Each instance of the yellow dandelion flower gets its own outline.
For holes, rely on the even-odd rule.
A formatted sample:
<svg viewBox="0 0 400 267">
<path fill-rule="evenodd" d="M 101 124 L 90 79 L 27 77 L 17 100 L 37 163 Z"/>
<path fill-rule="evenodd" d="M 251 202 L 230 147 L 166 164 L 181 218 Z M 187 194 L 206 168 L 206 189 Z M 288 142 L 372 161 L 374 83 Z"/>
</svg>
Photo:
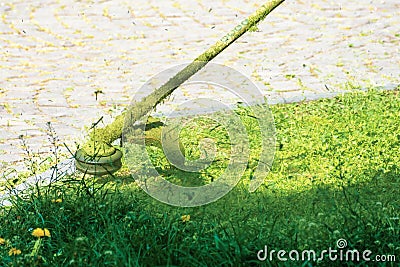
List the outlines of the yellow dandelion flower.
<svg viewBox="0 0 400 267">
<path fill-rule="evenodd" d="M 10 255 L 8 256 L 12 256 L 15 255 L 13 256 L 21 254 L 21 250 L 18 249 L 13 247 L 13 248 L 10 249 L 8 254 Z"/>
<path fill-rule="evenodd" d="M 190 215 L 184 215 L 182 216 L 181 217 L 181 218 L 183 222 L 187 222 L 190 221 Z"/>
<path fill-rule="evenodd" d="M 6 242 L 7 241 L 3 238 L 0 238 L 0 245 L 4 245 Z"/>
<path fill-rule="evenodd" d="M 62 199 L 60 198 L 56 199 L 54 199 L 53 198 L 52 203 L 61 203 L 62 201 Z"/>
<path fill-rule="evenodd" d="M 32 231 L 32 235 L 35 237 L 41 238 L 42 237 L 49 237 L 51 236 L 50 232 L 47 228 L 41 229 L 43 228 L 37 228 Z"/>
</svg>

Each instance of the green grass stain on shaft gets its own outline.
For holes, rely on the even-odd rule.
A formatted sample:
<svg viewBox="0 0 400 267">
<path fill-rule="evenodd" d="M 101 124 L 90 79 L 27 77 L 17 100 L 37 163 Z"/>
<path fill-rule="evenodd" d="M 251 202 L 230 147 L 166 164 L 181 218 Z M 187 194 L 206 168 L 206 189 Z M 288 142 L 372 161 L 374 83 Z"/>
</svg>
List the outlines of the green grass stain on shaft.
<svg viewBox="0 0 400 267">
<path fill-rule="evenodd" d="M 103 128 L 99 128 L 89 134 L 91 139 L 97 142 L 102 142 L 110 145 L 115 140 L 121 137 L 125 119 L 127 115 L 131 122 L 135 122 L 150 111 L 161 102 L 167 98 L 173 91 L 201 69 L 209 62 L 236 40 L 248 31 L 252 31 L 260 21 L 262 21 L 267 15 L 285 0 L 274 0 L 262 5 L 256 12 L 255 12 L 239 24 L 232 30 L 218 41 L 206 51 L 195 59 L 194 61 L 179 72 L 159 88 L 144 98 L 138 103 L 115 118 L 113 122 Z"/>
</svg>

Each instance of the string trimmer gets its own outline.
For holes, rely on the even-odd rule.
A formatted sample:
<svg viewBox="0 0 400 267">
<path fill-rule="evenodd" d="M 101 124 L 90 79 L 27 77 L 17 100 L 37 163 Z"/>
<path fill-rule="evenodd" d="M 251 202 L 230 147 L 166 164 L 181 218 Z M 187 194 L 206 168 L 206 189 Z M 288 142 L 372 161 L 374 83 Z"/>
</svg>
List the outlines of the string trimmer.
<svg viewBox="0 0 400 267">
<path fill-rule="evenodd" d="M 250 31 L 272 11 L 285 0 L 272 0 L 262 6 L 255 12 L 239 24 L 232 30 L 207 50 L 195 59 L 194 61 L 179 72 L 159 88 L 144 98 L 134 106 L 130 108 L 115 118 L 113 122 L 103 128 L 94 128 L 90 134 L 90 140 L 79 149 L 75 153 L 76 168 L 84 173 L 96 175 L 101 175 L 117 171 L 122 166 L 121 162 L 122 152 L 116 148 L 112 146 L 113 141 L 121 138 L 125 119 L 128 115 L 131 121 L 136 121 L 149 112 L 161 102 L 165 99 L 177 88 L 206 65 L 209 62 L 246 32 Z M 146 144 L 161 146 L 160 137 L 161 132 L 158 127 L 163 123 L 150 117 L 150 127 L 146 127 L 146 134 L 145 136 Z"/>
</svg>

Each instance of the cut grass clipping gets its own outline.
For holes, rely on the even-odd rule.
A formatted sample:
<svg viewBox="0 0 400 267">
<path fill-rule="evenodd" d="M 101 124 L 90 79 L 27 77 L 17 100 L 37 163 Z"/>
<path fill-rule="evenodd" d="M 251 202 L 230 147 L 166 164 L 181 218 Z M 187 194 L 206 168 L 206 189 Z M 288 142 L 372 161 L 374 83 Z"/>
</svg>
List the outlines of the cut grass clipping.
<svg viewBox="0 0 400 267">
<path fill-rule="evenodd" d="M 377 263 L 373 266 L 395 266 L 400 261 L 400 144 L 399 91 L 371 91 L 351 93 L 331 99 L 323 99 L 314 102 L 271 106 L 276 122 L 278 144 L 275 162 L 263 185 L 254 193 L 248 193 L 246 184 L 251 175 L 252 159 L 241 183 L 219 201 L 197 208 L 182 208 L 172 207 L 153 200 L 134 184 L 128 174 L 117 172 L 115 178 L 94 180 L 88 177 L 76 176 L 69 177 L 62 183 L 39 189 L 27 197 L 14 199 L 12 207 L 0 211 L 0 261 L 2 266 L 238 266 L 253 266 L 258 264 L 257 253 L 267 245 L 269 250 L 314 250 L 318 252 L 329 248 L 336 249 L 336 241 L 341 238 L 347 241 L 347 249 L 372 250 L 371 260 L 376 255 L 395 255 L 397 262 Z M 223 160 L 226 138 L 224 130 L 215 130 L 208 120 L 202 120 L 188 126 L 181 136 L 188 147 L 189 157 L 198 158 L 201 153 L 195 149 L 197 140 L 206 137 L 218 139 L 219 157 Z M 153 161 L 164 175 L 176 183 L 209 183 L 223 165 L 222 160 L 209 170 L 191 177 L 167 166 L 159 150 L 151 148 Z M 325 257 L 320 266 L 364 266 L 362 261 L 331 261 Z M 286 261 L 286 266 L 314 266 L 318 262 Z M 261 262 L 267 266 L 275 266 L 283 264 L 275 256 L 274 261 Z M 239 109 L 246 123 L 252 124 L 251 118 L 243 115 L 247 110 Z M 43 236 L 32 235 L 41 232 Z"/>
</svg>

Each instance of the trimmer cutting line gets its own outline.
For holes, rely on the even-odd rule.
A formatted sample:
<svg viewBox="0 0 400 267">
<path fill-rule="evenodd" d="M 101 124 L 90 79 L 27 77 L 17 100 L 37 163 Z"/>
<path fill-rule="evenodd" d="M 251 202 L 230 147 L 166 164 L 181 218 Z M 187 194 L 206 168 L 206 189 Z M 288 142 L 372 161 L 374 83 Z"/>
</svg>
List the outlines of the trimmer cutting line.
<svg viewBox="0 0 400 267">
<path fill-rule="evenodd" d="M 169 96 L 176 89 L 201 69 L 209 62 L 236 40 L 248 31 L 255 28 L 258 23 L 264 19 L 267 15 L 285 0 L 272 0 L 262 6 L 255 12 L 239 24 L 207 50 L 195 59 L 194 61 L 179 72 L 159 88 L 144 98 L 135 105 L 121 114 L 110 124 L 102 128 L 95 128 L 90 134 L 90 140 L 75 152 L 75 158 L 76 168 L 82 172 L 94 175 L 99 175 L 110 174 L 118 170 L 122 166 L 121 162 L 122 152 L 110 144 L 122 136 L 123 127 L 126 116 L 133 122 L 137 121 Z M 160 122 L 153 121 L 157 126 L 146 130 L 145 141 L 154 145 L 161 146 L 161 138 L 159 129 Z"/>
</svg>

